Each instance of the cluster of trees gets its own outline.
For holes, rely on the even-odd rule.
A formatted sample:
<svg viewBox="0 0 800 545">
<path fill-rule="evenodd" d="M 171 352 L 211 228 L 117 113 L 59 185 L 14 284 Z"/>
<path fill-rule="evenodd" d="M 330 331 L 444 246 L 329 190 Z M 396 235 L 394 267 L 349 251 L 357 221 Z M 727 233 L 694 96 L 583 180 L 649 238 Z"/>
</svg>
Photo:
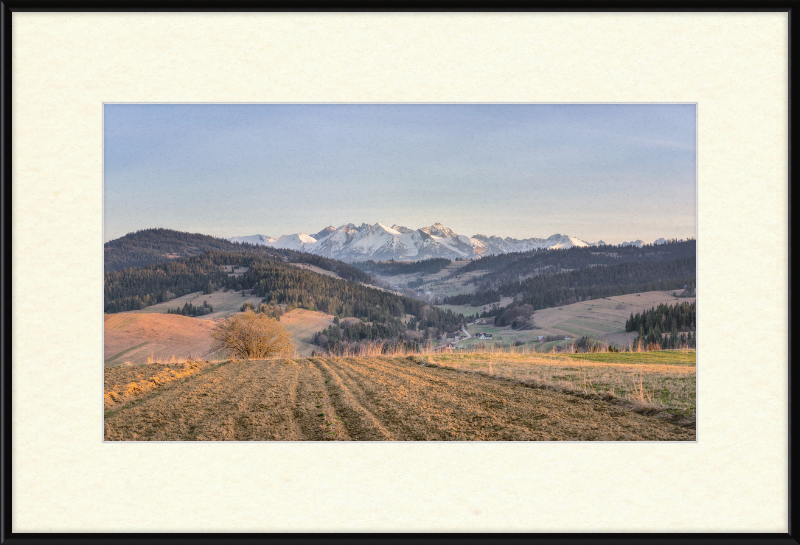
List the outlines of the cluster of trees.
<svg viewBox="0 0 800 545">
<path fill-rule="evenodd" d="M 168 309 L 167 314 L 175 314 L 192 317 L 206 315 L 213 312 L 213 306 L 204 301 L 203 306 L 195 306 L 187 302 L 182 308 Z"/>
<path fill-rule="evenodd" d="M 559 341 L 564 339 L 564 335 L 546 335 L 548 336 L 544 336 L 541 342 L 548 342 Z"/>
<path fill-rule="evenodd" d="M 460 294 L 446 297 L 443 300 L 444 304 L 463 305 L 469 304 L 470 306 L 477 307 L 493 303 L 498 303 L 501 299 L 501 293 L 496 289 L 487 288 L 483 289 L 480 289 L 473 293 Z"/>
<path fill-rule="evenodd" d="M 353 264 L 357 267 L 368 272 L 386 276 L 405 274 L 421 273 L 428 274 L 436 274 L 444 268 L 451 264 L 451 260 L 444 258 L 431 258 L 414 262 L 396 261 L 393 259 L 378 262 L 370 260 Z"/>
<path fill-rule="evenodd" d="M 631 262 L 605 267 L 593 267 L 562 273 L 535 276 L 521 281 L 514 281 L 498 286 L 496 290 L 498 302 L 500 296 L 516 297 L 514 302 L 504 309 L 493 309 L 489 312 L 482 313 L 479 317 L 489 317 L 500 311 L 498 318 L 502 318 L 503 313 L 514 307 L 529 304 L 538 309 L 557 307 L 587 300 L 641 292 L 676 289 L 695 281 L 696 271 L 696 258 L 694 256 L 665 262 Z M 470 296 L 457 295 L 443 299 L 446 304 L 464 304 L 470 300 Z M 481 296 L 475 293 L 472 297 Z"/>
<path fill-rule="evenodd" d="M 679 332 L 695 331 L 696 309 L 696 303 L 692 302 L 684 302 L 673 305 L 661 304 L 642 313 L 632 314 L 626 322 L 626 332 L 643 330 L 648 331 L 658 326 L 664 331 L 675 330 Z"/>
<path fill-rule="evenodd" d="M 424 341 L 436 338 L 442 334 L 459 330 L 465 322 L 465 318 L 448 310 L 444 310 L 424 304 L 418 313 L 407 313 L 413 315 L 405 324 L 400 316 L 376 322 L 363 315 L 359 320 L 341 320 L 336 316 L 333 324 L 313 337 L 316 344 L 335 354 L 352 351 L 354 347 L 381 340 L 400 343 L 407 348 L 419 348 Z"/>
<path fill-rule="evenodd" d="M 659 330 L 654 330 L 644 336 L 638 336 L 632 344 L 632 350 L 657 350 L 680 349 L 688 348 L 692 349 L 696 348 L 696 333 L 691 332 L 685 333 L 671 333 L 663 334 Z"/>
<path fill-rule="evenodd" d="M 626 331 L 637 331 L 638 335 L 634 342 L 634 348 L 644 348 L 657 347 L 661 349 L 696 348 L 696 303 L 683 302 L 673 305 L 662 304 L 642 313 L 632 314 L 626 322 Z"/>
<path fill-rule="evenodd" d="M 240 312 L 247 312 L 248 310 L 258 314 L 263 314 L 277 321 L 280 321 L 280 317 L 284 314 L 282 308 L 274 304 L 265 304 L 263 299 L 262 301 L 257 307 L 251 302 L 246 302 L 240 308 Z"/>
<path fill-rule="evenodd" d="M 618 352 L 620 351 L 615 347 L 593 338 L 589 336 L 583 336 L 573 343 L 574 349 L 579 351 L 588 352 L 597 352 L 601 351 Z"/>
<path fill-rule="evenodd" d="M 519 330 L 526 330 L 535 329 L 536 327 L 532 316 L 534 312 L 534 307 L 528 303 L 520 306 L 510 307 L 496 317 L 495 322 L 495 326 L 503 327 L 507 325 L 511 325 L 512 329 Z"/>
</svg>

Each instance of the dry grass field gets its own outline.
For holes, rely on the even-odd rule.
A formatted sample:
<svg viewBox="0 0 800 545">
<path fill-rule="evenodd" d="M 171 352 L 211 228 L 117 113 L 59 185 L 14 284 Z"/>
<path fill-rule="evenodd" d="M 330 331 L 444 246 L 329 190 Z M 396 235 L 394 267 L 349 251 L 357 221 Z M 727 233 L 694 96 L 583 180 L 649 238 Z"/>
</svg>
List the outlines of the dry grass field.
<svg viewBox="0 0 800 545">
<path fill-rule="evenodd" d="M 292 341 L 299 356 L 310 356 L 313 350 L 319 351 L 320 347 L 311 343 L 314 334 L 328 327 L 333 324 L 333 315 L 328 315 L 322 312 L 299 309 L 294 309 L 280 317 L 280 323 L 292 334 Z"/>
<path fill-rule="evenodd" d="M 288 264 L 305 270 L 332 277 L 337 278 L 341 278 L 338 274 L 321 268 L 314 265 L 302 263 L 288 263 Z"/>
<path fill-rule="evenodd" d="M 437 354 L 435 364 L 461 370 L 472 371 L 574 394 L 605 396 L 609 394 L 619 401 L 637 408 L 654 410 L 679 417 L 686 422 L 693 422 L 696 411 L 696 352 L 692 351 L 674 351 L 614 353 L 561 354 L 556 355 L 506 352 Z"/>
<path fill-rule="evenodd" d="M 118 365 L 127 362 L 137 364 L 152 360 L 166 360 L 173 356 L 184 358 L 192 356 L 202 358 L 217 357 L 210 353 L 212 341 L 209 333 L 216 326 L 213 317 L 222 315 L 216 313 L 197 318 L 186 317 L 172 314 L 157 314 L 138 311 L 106 315 L 104 319 L 104 351 L 105 365 Z M 330 326 L 333 322 L 333 315 L 301 309 L 295 309 L 281 316 L 281 324 L 290 332 L 298 356 L 310 356 L 313 350 L 320 349 L 311 343 L 313 334 Z M 220 291 L 210 295 L 200 296 L 211 304 L 212 297 L 218 294 L 224 296 Z M 234 299 L 241 305 L 244 298 L 240 296 L 227 298 Z M 235 311 L 223 311 L 228 314 Z M 227 307 L 234 306 L 229 302 Z"/>
<path fill-rule="evenodd" d="M 241 291 L 236 291 L 230 290 L 226 292 L 216 291 L 210 294 L 204 294 L 201 292 L 197 292 L 173 299 L 167 302 L 154 305 L 141 310 L 133 311 L 141 314 L 166 313 L 168 309 L 182 308 L 187 302 L 195 306 L 202 306 L 205 300 L 215 309 L 213 313 L 196 318 L 203 320 L 213 320 L 239 311 L 242 305 L 247 302 L 253 303 L 257 307 L 261 301 L 261 297 L 247 296 L 242 298 Z"/>
<path fill-rule="evenodd" d="M 576 394 L 505 377 L 494 378 L 470 369 L 454 369 L 454 360 L 430 360 L 426 357 L 383 357 L 282 359 L 229 362 L 217 364 L 191 362 L 180 365 L 153 365 L 105 369 L 105 440 L 213 441 L 281 440 L 285 441 L 370 440 L 442 441 L 453 440 L 614 440 L 693 441 L 697 437 L 694 429 L 672 419 L 657 418 L 610 394 Z M 529 365 L 549 365 L 551 377 L 567 372 L 565 361 L 548 360 L 550 364 L 529 362 Z M 573 361 L 575 368 L 589 369 L 599 362 Z"/>
<path fill-rule="evenodd" d="M 210 331 L 215 327 L 213 321 L 205 321 L 179 315 L 165 314 L 143 314 L 132 312 L 104 315 L 104 358 L 106 366 L 118 365 L 126 362 L 135 363 L 144 363 L 149 358 L 162 359 L 174 356 L 183 358 L 192 356 L 204 358 L 210 357 L 211 345 Z"/>
</svg>

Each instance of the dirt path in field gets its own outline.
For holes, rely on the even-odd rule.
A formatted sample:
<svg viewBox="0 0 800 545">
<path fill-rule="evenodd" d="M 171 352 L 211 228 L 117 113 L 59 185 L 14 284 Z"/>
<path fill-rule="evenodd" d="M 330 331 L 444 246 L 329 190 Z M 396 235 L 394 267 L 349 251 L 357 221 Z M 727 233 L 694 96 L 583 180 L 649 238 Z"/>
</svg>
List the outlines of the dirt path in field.
<svg viewBox="0 0 800 545">
<path fill-rule="evenodd" d="M 234 362 L 203 368 L 200 372 L 166 383 L 105 414 L 105 439 L 110 440 L 425 440 L 695 440 L 695 431 L 607 403 L 465 373 L 420 365 L 411 358 L 320 358 Z M 106 370 L 106 384 L 125 381 L 115 368 Z"/>
</svg>

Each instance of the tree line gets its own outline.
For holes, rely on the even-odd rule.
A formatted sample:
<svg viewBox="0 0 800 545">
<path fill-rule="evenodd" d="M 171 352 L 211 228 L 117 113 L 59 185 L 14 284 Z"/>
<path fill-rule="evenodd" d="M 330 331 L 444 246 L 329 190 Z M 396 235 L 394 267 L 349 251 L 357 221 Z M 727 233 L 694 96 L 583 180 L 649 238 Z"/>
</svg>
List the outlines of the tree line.
<svg viewBox="0 0 800 545">
<path fill-rule="evenodd" d="M 452 263 L 449 259 L 443 258 L 431 258 L 419 261 L 396 261 L 393 259 L 378 262 L 371 260 L 360 262 L 355 262 L 354 265 L 364 271 L 381 275 L 390 276 L 404 274 L 422 273 L 429 274 L 435 274 Z"/>
<path fill-rule="evenodd" d="M 663 262 L 696 255 L 696 240 L 690 239 L 682 242 L 673 241 L 658 245 L 647 244 L 640 248 L 635 246 L 615 246 L 607 245 L 592 247 L 575 247 L 567 249 L 543 249 L 486 256 L 473 261 L 450 274 L 447 278 L 453 278 L 469 272 L 485 270 L 487 274 L 470 280 L 483 291 L 522 278 L 538 274 L 549 274 L 598 266 L 609 266 L 627 262 Z"/>
<path fill-rule="evenodd" d="M 626 322 L 626 332 L 637 331 L 638 335 L 633 344 L 633 348 L 645 348 L 656 347 L 662 349 L 696 348 L 696 303 L 683 302 L 673 305 L 661 304 L 636 315 L 632 314 Z"/>
<path fill-rule="evenodd" d="M 188 302 L 181 308 L 170 309 L 166 310 L 168 314 L 175 314 L 192 317 L 202 316 L 213 312 L 213 306 L 204 301 L 203 305 L 195 306 Z"/>
<path fill-rule="evenodd" d="M 495 307 L 479 316 L 484 317 L 496 316 L 496 323 L 502 322 L 504 313 L 512 308 L 530 304 L 536 309 L 557 307 L 588 300 L 649 291 L 663 291 L 681 288 L 685 285 L 695 281 L 696 260 L 694 256 L 667 262 L 632 262 L 606 267 L 595 267 L 562 273 L 535 276 L 521 281 L 516 281 L 501 285 L 492 294 L 498 301 L 501 296 L 515 297 L 514 302 L 504 308 Z M 464 294 L 445 298 L 445 304 L 467 304 L 473 298 L 481 301 L 482 293 Z"/>
<path fill-rule="evenodd" d="M 143 268 L 148 266 L 178 261 L 182 258 L 200 256 L 208 252 L 232 253 L 278 259 L 289 262 L 310 264 L 335 273 L 346 280 L 374 284 L 375 280 L 371 275 L 349 264 L 330 258 L 293 250 L 272 248 L 267 246 L 236 242 L 207 235 L 184 232 L 160 228 L 154 228 L 134 232 L 104 244 L 105 272 L 111 272 L 133 267 Z"/>
</svg>

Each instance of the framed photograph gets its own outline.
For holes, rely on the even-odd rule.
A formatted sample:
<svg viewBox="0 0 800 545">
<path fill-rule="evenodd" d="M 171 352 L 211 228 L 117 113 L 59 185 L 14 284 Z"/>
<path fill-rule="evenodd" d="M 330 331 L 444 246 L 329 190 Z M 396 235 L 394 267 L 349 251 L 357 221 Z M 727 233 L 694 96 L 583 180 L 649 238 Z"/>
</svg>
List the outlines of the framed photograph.
<svg viewBox="0 0 800 545">
<path fill-rule="evenodd" d="M 7 322 L 4 367 L 4 460 L 14 459 L 4 483 L 5 535 L 40 533 L 294 533 L 389 532 L 577 534 L 755 534 L 789 539 L 788 210 L 789 12 L 735 12 L 51 12 L 4 10 L 4 118 L 5 255 L 13 280 L 4 283 Z"/>
</svg>

